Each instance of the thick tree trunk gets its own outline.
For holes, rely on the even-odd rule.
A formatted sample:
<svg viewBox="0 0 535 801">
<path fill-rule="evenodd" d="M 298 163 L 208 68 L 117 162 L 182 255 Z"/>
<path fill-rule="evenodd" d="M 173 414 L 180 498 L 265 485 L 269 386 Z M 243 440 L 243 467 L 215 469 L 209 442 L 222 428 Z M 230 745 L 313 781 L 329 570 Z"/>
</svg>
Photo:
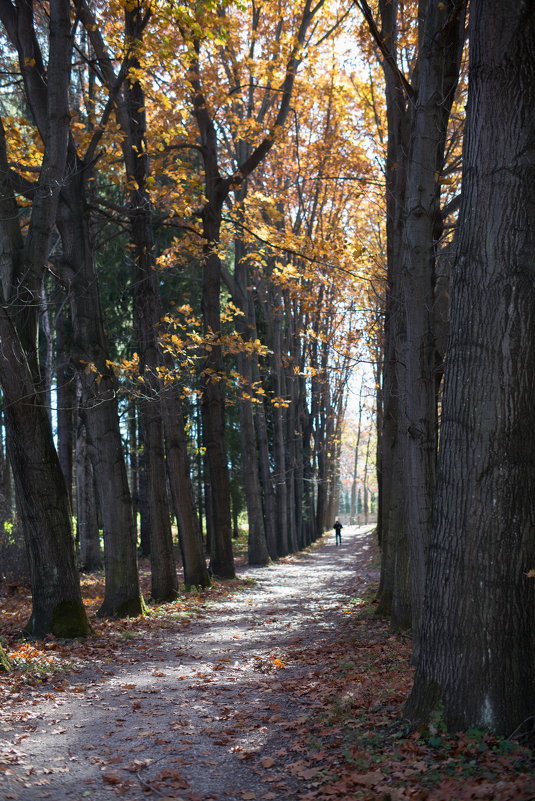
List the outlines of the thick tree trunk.
<svg viewBox="0 0 535 801">
<path fill-rule="evenodd" d="M 12 665 L 7 653 L 0 642 L 0 673 L 9 671 L 12 669 Z"/>
<path fill-rule="evenodd" d="M 6 403 L 5 416 L 8 435 L 8 451 L 15 479 L 15 483 L 28 554 L 32 591 L 32 613 L 26 628 L 32 636 L 40 637 L 50 632 L 61 638 L 88 635 L 90 629 L 81 597 L 79 578 L 75 564 L 68 497 L 56 450 L 53 442 L 49 419 L 40 394 L 35 391 L 25 357 L 11 322 L 4 311 L 0 315 L 0 340 L 5 343 L 9 342 L 0 365 L 0 375 Z"/>
<path fill-rule="evenodd" d="M 393 330 L 399 311 L 398 302 L 393 300 L 393 289 L 388 289 L 386 299 L 387 311 L 383 376 L 383 390 L 384 406 L 380 439 L 381 467 L 380 481 L 381 519 L 381 575 L 378 599 L 377 614 L 390 616 L 394 629 L 409 629 L 412 624 L 411 583 L 409 545 L 406 520 L 406 501 L 403 483 L 404 459 L 403 436 L 395 367 L 396 363 L 395 338 Z"/>
<path fill-rule="evenodd" d="M 413 721 L 425 720 L 438 708 L 453 731 L 473 725 L 508 735 L 533 714 L 535 703 L 535 629 L 533 625 L 535 582 L 526 575 L 535 565 L 535 467 L 533 459 L 535 448 L 535 282 L 534 278 L 535 232 L 535 10 L 532 4 L 498 0 L 474 0 L 471 4 L 469 90 L 458 251 L 453 278 L 449 347 L 446 366 L 435 524 L 430 550 L 425 614 L 414 688 L 405 711 Z"/>
<path fill-rule="evenodd" d="M 433 312 L 435 297 L 435 264 L 437 243 L 442 231 L 439 177 L 443 169 L 448 120 L 458 79 L 464 42 L 466 4 L 455 0 L 439 4 L 431 0 L 427 3 L 424 32 L 418 62 L 417 95 L 413 112 L 407 173 L 401 257 L 402 261 L 401 285 L 405 335 L 401 342 L 401 355 L 396 364 L 402 407 L 405 448 L 405 489 L 411 565 L 413 636 L 416 649 L 424 595 L 427 546 L 430 534 L 435 482 L 435 468 L 437 444 L 436 355 Z"/>
<path fill-rule="evenodd" d="M 173 548 L 170 514 L 168 500 L 162 416 L 158 397 L 140 400 L 140 408 L 144 433 L 145 454 L 148 483 L 148 491 L 150 516 L 151 596 L 156 601 L 162 602 L 175 600 L 178 594 L 178 579 Z"/>
<path fill-rule="evenodd" d="M 136 551 L 136 540 L 131 501 L 119 423 L 115 377 L 106 363 L 109 355 L 104 329 L 95 262 L 95 257 L 86 198 L 86 171 L 71 152 L 73 166 L 69 183 L 62 188 L 57 225 L 62 239 L 63 251 L 60 267 L 62 277 L 69 291 L 73 332 L 73 358 L 79 370 L 81 386 L 80 415 L 86 430 L 88 452 L 92 462 L 104 534 L 105 594 L 99 614 L 103 616 L 133 616 L 141 613 L 144 609 L 139 584 Z"/>
</svg>

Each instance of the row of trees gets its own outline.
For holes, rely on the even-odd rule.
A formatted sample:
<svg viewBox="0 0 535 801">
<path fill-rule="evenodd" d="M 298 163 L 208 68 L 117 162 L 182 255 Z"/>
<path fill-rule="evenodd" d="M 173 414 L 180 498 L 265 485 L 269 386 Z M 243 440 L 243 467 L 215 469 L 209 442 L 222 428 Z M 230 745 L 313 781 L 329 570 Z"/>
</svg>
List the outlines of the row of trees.
<svg viewBox="0 0 535 801">
<path fill-rule="evenodd" d="M 535 686 L 532 566 L 535 558 L 533 503 L 533 292 L 533 169 L 533 117 L 535 14 L 531 3 L 471 1 L 468 70 L 464 62 L 466 3 L 458 0 L 404 4 L 380 0 L 374 10 L 364 1 L 358 3 L 384 72 L 388 141 L 386 162 L 388 287 L 386 296 L 380 456 L 380 539 L 382 547 L 380 610 L 390 615 L 395 628 L 412 627 L 417 678 L 405 712 L 412 721 L 425 721 L 438 713 L 453 730 L 475 725 L 507 735 L 532 720 Z M 459 108 L 468 85 L 468 97 L 462 163 L 462 192 L 454 174 L 459 170 Z M 449 338 L 444 333 L 444 284 L 451 286 Z M 441 410 L 440 449 L 437 422 Z"/>
<path fill-rule="evenodd" d="M 5 431 L 18 512 L 27 547 L 33 599 L 29 633 L 71 636 L 88 633 L 73 549 L 71 506 L 75 507 L 82 562 L 93 567 L 99 558 L 99 525 L 104 535 L 105 594 L 100 615 L 130 615 L 144 612 L 137 571 L 137 512 L 143 549 L 150 553 L 153 600 L 172 601 L 179 591 L 170 518 L 176 517 L 186 586 L 210 584 L 201 533 L 205 530 L 213 575 L 233 578 L 232 527 L 233 464 L 241 463 L 240 485 L 247 509 L 250 563 L 261 564 L 311 543 L 334 518 L 338 495 L 337 465 L 349 370 L 368 336 L 364 314 L 373 283 L 358 280 L 367 259 L 356 231 L 372 166 L 354 143 L 363 119 L 357 114 L 349 119 L 344 109 L 357 90 L 350 76 L 337 81 L 333 40 L 347 12 L 322 2 L 297 2 L 289 15 L 277 2 L 243 7 L 235 3 L 71 2 L 29 3 L 19 0 L 0 4 L 6 72 L 0 145 L 2 285 L 0 381 L 3 395 Z"/>
</svg>

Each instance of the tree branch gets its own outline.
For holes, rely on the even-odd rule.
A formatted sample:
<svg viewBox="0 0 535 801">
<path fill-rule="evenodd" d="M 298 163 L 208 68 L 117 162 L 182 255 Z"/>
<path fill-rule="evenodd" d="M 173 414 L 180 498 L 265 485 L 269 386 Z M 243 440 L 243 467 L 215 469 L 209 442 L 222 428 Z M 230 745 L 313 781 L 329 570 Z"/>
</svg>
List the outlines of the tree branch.
<svg viewBox="0 0 535 801">
<path fill-rule="evenodd" d="M 413 99 L 417 96 L 415 90 L 407 80 L 399 68 L 392 54 L 383 39 L 375 21 L 367 0 L 353 0 L 354 4 L 359 8 L 367 23 L 371 34 L 390 69 L 403 90 L 408 99 Z"/>
</svg>

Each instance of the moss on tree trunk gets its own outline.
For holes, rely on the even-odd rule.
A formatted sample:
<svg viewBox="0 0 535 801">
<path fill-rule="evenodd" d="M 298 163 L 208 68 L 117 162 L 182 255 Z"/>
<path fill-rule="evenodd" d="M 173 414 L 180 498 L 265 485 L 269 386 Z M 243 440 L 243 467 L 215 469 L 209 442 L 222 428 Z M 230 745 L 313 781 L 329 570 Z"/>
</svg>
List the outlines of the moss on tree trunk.
<svg viewBox="0 0 535 801">
<path fill-rule="evenodd" d="M 5 650 L 0 643 L 0 672 L 7 672 L 12 669 L 12 665 L 10 660 Z"/>
</svg>

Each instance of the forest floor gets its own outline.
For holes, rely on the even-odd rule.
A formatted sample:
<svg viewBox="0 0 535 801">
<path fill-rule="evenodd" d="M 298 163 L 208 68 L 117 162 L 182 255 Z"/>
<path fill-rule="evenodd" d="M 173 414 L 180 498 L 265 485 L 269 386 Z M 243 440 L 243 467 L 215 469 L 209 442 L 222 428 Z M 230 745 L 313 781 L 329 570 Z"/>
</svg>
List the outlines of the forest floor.
<svg viewBox="0 0 535 801">
<path fill-rule="evenodd" d="M 345 527 L 342 545 L 336 548 L 331 534 L 304 552 L 264 568 L 240 568 L 239 579 L 152 609 L 147 617 L 122 621 L 92 621 L 96 635 L 84 641 L 25 643 L 14 636 L 28 612 L 28 596 L 17 588 L 0 598 L 10 653 L 17 669 L 0 680 L 0 801 L 89 801 L 157 799 L 180 801 L 417 801 L 528 801 L 535 798 L 534 754 L 519 741 L 501 740 L 476 730 L 453 736 L 446 734 L 439 718 L 431 726 L 411 732 L 401 714 L 411 683 L 409 638 L 392 634 L 386 622 L 374 615 L 379 560 L 369 527 Z M 102 584 L 88 576 L 83 583 L 90 609 L 97 609 Z"/>
</svg>

